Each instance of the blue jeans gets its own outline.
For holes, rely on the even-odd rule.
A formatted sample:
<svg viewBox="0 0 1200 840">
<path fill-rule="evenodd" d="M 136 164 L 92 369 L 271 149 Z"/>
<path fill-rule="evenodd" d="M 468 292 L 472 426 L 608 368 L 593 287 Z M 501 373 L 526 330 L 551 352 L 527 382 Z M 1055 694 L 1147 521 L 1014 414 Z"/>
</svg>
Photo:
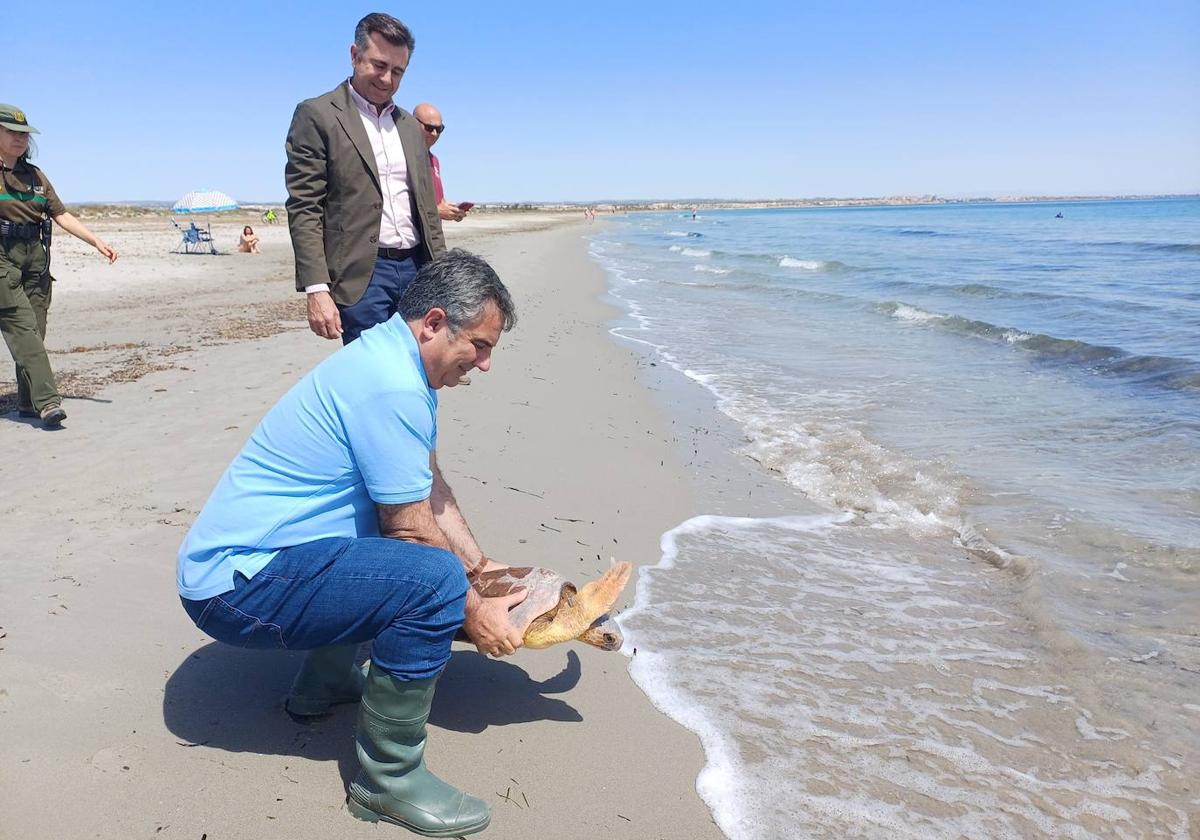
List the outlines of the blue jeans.
<svg viewBox="0 0 1200 840">
<path fill-rule="evenodd" d="M 218 641 L 245 648 L 303 650 L 373 640 L 372 659 L 375 665 L 402 681 L 435 677 L 450 659 L 451 641 L 463 623 L 467 588 L 466 576 L 458 557 L 442 549 L 380 537 L 376 538 L 329 538 L 282 550 L 264 569 L 249 579 L 236 574 L 234 590 L 200 601 L 181 599 L 185 609 L 199 629 Z"/>
<path fill-rule="evenodd" d="M 342 337 L 344 346 L 358 338 L 363 331 L 390 318 L 396 312 L 400 296 L 415 277 L 419 264 L 413 256 L 400 260 L 377 258 L 369 284 L 359 301 L 349 306 L 339 308 L 343 330 Z"/>
</svg>

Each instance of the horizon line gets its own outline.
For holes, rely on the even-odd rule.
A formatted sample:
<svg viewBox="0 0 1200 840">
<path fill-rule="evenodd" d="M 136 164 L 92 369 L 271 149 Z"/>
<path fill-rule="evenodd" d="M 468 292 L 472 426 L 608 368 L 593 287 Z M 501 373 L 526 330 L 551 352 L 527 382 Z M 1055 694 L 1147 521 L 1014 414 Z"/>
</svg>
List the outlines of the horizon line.
<svg viewBox="0 0 1200 840">
<path fill-rule="evenodd" d="M 1033 194 L 995 193 L 963 195 L 919 194 L 903 194 L 868 196 L 834 196 L 755 198 L 626 198 L 538 200 L 533 199 L 481 201 L 476 203 L 485 206 L 532 206 L 655 205 L 667 204 L 682 205 L 745 204 L 803 205 L 821 202 L 889 202 L 919 204 L 982 202 L 1080 201 L 1089 200 L 1136 200 L 1200 198 L 1200 192 L 1180 192 L 1174 193 Z M 138 206 L 147 207 L 163 205 L 169 208 L 175 199 L 104 199 L 67 202 L 76 206 Z M 287 199 L 239 200 L 238 204 L 246 207 L 267 206 L 283 206 Z"/>
</svg>

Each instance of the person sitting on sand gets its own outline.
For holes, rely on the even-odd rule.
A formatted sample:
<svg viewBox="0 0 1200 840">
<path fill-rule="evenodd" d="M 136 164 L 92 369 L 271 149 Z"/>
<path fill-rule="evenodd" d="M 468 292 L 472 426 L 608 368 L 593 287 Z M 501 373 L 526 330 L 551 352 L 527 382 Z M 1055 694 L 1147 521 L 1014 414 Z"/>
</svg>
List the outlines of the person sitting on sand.
<svg viewBox="0 0 1200 840">
<path fill-rule="evenodd" d="M 238 248 L 239 252 L 255 254 L 260 253 L 258 245 L 260 240 L 253 230 L 251 226 L 245 225 L 239 241 Z"/>
<path fill-rule="evenodd" d="M 397 313 L 320 363 L 268 412 L 218 483 L 178 551 L 177 582 L 183 606 L 198 628 L 219 641 L 245 648 L 308 651 L 284 707 L 295 718 L 322 716 L 336 703 L 361 702 L 356 739 L 361 771 L 349 788 L 348 808 L 359 819 L 392 823 L 426 836 L 459 836 L 483 830 L 491 819 L 488 805 L 439 779 L 425 768 L 426 726 L 438 678 L 451 656 L 451 642 L 460 627 L 483 655 L 511 655 L 524 641 L 507 614 L 528 595 L 525 589 L 503 597 L 481 598 L 468 584 L 479 573 L 508 568 L 487 557 L 477 543 L 436 463 L 438 389 L 454 386 L 474 368 L 489 371 L 493 347 L 516 320 L 513 299 L 493 269 L 481 258 L 457 248 L 422 266 L 399 300 Z M 373 641 L 367 674 L 353 667 L 358 645 Z"/>
</svg>

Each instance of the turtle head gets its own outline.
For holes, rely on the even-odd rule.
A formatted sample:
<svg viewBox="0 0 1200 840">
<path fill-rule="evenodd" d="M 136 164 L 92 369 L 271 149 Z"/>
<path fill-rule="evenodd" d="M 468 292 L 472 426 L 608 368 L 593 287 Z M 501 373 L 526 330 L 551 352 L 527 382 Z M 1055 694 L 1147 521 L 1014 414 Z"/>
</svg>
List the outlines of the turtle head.
<svg viewBox="0 0 1200 840">
<path fill-rule="evenodd" d="M 580 641 L 606 651 L 616 651 L 623 645 L 623 636 L 615 620 L 606 614 L 601 617 L 576 638 Z"/>
</svg>

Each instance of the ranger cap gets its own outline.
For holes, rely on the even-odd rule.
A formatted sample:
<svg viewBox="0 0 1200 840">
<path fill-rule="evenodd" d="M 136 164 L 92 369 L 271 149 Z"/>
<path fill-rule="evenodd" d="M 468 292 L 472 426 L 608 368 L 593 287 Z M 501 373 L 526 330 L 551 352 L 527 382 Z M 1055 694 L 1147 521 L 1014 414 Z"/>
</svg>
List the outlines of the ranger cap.
<svg viewBox="0 0 1200 840">
<path fill-rule="evenodd" d="M 28 124 L 26 116 L 24 112 L 15 106 L 6 104 L 0 104 L 0 126 L 13 131 L 31 133 L 39 133 L 37 129 Z"/>
</svg>

